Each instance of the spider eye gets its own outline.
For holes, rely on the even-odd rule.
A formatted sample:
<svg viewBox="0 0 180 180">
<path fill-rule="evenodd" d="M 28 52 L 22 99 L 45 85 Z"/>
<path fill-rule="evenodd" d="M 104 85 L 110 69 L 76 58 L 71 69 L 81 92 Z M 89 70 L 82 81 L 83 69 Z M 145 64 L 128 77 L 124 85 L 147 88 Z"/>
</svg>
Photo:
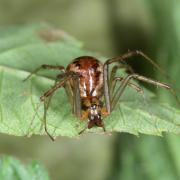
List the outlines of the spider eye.
<svg viewBox="0 0 180 180">
<path fill-rule="evenodd" d="M 91 107 L 92 110 L 95 110 L 97 106 L 96 104 L 92 104 Z"/>
</svg>

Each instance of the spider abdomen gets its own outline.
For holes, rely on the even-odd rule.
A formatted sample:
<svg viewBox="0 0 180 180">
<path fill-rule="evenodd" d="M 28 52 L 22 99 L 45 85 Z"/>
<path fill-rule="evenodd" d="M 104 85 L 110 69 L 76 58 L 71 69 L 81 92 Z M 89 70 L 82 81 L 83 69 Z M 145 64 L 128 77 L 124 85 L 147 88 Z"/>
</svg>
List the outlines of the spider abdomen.
<svg viewBox="0 0 180 180">
<path fill-rule="evenodd" d="M 78 74 L 79 76 L 79 82 L 80 96 L 81 98 L 90 97 L 97 97 L 101 96 L 103 87 L 103 67 L 102 63 L 95 58 L 90 56 L 82 56 L 73 60 L 73 62 L 68 65 L 66 69 L 66 72 L 74 72 Z M 74 88 L 76 87 L 73 87 L 73 83 L 71 83 L 72 88 Z"/>
</svg>

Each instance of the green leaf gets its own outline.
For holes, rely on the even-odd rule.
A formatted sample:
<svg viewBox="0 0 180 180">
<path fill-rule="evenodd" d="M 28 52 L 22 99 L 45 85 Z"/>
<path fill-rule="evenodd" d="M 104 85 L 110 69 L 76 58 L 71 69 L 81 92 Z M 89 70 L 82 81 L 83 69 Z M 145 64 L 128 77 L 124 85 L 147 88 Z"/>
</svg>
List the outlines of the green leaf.
<svg viewBox="0 0 180 180">
<path fill-rule="evenodd" d="M 27 166 L 22 165 L 20 161 L 12 157 L 8 156 L 2 156 L 0 160 L 0 179 L 3 180 L 40 180 L 49 180 L 48 174 L 45 170 L 45 169 L 42 165 L 35 161 L 33 161 Z"/>
<path fill-rule="evenodd" d="M 0 124 L 0 132 L 18 136 L 29 136 L 33 134 L 45 135 L 42 121 L 43 113 L 43 104 L 40 103 L 39 98 L 43 93 L 53 85 L 54 79 L 59 72 L 49 71 L 41 71 L 38 75 L 34 75 L 30 80 L 23 82 L 30 72 L 43 64 L 62 65 L 66 67 L 74 58 L 83 55 L 91 55 L 96 56 L 102 60 L 106 59 L 98 56 L 94 53 L 89 52 L 82 49 L 82 43 L 67 35 L 63 36 L 63 38 L 59 38 L 56 33 L 51 32 L 62 32 L 44 25 L 26 25 L 23 26 L 8 28 L 7 31 L 3 30 L 0 39 Z M 145 89 L 145 98 L 134 90 L 128 88 L 121 99 L 113 112 L 107 117 L 104 120 L 107 132 L 111 132 L 115 131 L 120 132 L 127 132 L 132 134 L 145 133 L 143 134 L 161 135 L 162 132 L 180 133 L 180 111 L 166 104 L 160 104 L 152 99 L 152 94 Z M 73 115 L 70 104 L 63 88 L 60 88 L 54 95 L 49 109 L 47 118 L 48 130 L 53 136 L 62 136 L 75 137 L 85 126 L 88 121 L 81 121 Z M 90 132 L 102 132 L 102 128 L 91 128 Z"/>
</svg>

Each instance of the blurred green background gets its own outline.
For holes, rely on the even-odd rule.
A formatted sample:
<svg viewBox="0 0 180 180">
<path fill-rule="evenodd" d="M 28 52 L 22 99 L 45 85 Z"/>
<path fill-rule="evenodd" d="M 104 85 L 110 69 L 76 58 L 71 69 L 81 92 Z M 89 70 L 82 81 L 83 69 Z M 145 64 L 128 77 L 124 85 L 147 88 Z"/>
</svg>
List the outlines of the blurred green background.
<svg viewBox="0 0 180 180">
<path fill-rule="evenodd" d="M 174 86 L 179 94 L 180 84 L 179 78 L 180 76 L 180 63 L 179 59 L 180 55 L 180 1 L 176 0 L 110 0 L 50 0 L 33 0 L 29 1 L 25 0 L 0 0 L 0 26 L 6 26 L 14 24 L 41 22 L 46 22 L 54 26 L 63 30 L 83 42 L 86 49 L 97 52 L 107 57 L 118 56 L 130 50 L 140 49 L 154 59 L 157 59 L 159 64 L 161 64 L 170 76 Z M 166 135 L 162 138 L 142 135 L 138 137 L 122 133 L 118 134 L 114 133 L 112 136 L 102 135 L 84 134 L 80 139 L 58 138 L 54 143 L 47 137 L 34 136 L 30 138 L 8 136 L 0 134 L 0 154 L 10 154 L 15 156 L 26 162 L 36 159 L 43 163 L 49 172 L 51 179 L 60 180 L 60 179 L 71 180 L 77 179 L 82 180 L 115 180 L 119 179 L 126 180 L 146 179 L 151 180 L 180 180 L 180 155 L 179 151 L 180 145 L 179 137 L 174 135 Z M 158 79 L 163 79 L 159 72 L 153 71 L 153 67 L 141 60 L 136 60 L 132 65 L 136 72 Z M 160 100 L 174 104 L 171 96 L 163 91 L 158 91 Z"/>
</svg>

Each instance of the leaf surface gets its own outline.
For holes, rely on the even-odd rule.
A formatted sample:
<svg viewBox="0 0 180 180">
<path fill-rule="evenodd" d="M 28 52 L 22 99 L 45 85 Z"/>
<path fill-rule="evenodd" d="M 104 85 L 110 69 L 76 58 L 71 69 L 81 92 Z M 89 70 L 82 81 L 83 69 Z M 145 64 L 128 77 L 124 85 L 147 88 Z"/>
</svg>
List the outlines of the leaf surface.
<svg viewBox="0 0 180 180">
<path fill-rule="evenodd" d="M 29 136 L 33 134 L 38 134 L 43 135 L 45 134 L 42 121 L 43 121 L 43 104 L 40 103 L 39 98 L 41 95 L 53 85 L 55 77 L 60 72 L 47 70 L 42 70 L 37 74 L 32 76 L 30 80 L 23 82 L 27 75 L 42 64 L 61 65 L 66 66 L 76 57 L 84 55 L 91 55 L 96 56 L 101 60 L 105 59 L 95 54 L 97 53 L 88 52 L 82 48 L 82 43 L 67 35 L 66 35 L 59 39 L 60 35 L 53 34 L 54 30 L 45 25 L 41 26 L 37 25 L 27 25 L 14 28 L 12 27 L 6 31 L 2 30 L 2 34 L 0 36 L 0 132 L 3 133 L 19 136 Z M 128 88 L 127 89 L 113 112 L 109 116 L 104 119 L 105 125 L 107 132 L 111 132 L 115 131 L 120 132 L 126 132 L 137 135 L 140 133 L 155 135 L 161 135 L 162 132 L 180 133 L 180 111 L 166 104 L 161 104 L 153 100 L 151 93 L 146 90 L 144 96 L 132 89 Z M 51 104 L 49 109 L 47 118 L 48 130 L 53 136 L 61 136 L 76 137 L 81 130 L 86 126 L 87 121 L 81 121 L 73 115 L 70 104 L 63 88 L 60 88 L 53 96 Z M 91 128 L 90 132 L 102 132 L 102 128 Z M 43 36 L 38 33 L 47 32 Z"/>
</svg>

